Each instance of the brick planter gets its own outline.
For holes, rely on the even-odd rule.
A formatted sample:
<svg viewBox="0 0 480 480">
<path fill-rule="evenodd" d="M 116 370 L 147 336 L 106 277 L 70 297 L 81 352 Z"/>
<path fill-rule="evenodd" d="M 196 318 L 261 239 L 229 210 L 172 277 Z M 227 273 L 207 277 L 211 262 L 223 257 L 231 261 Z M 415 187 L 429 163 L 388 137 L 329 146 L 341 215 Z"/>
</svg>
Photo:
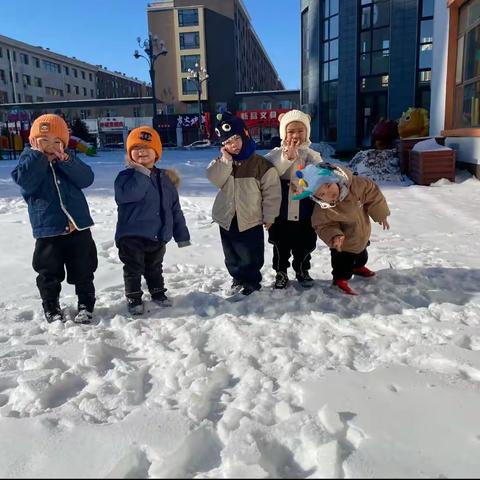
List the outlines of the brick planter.
<svg viewBox="0 0 480 480">
<path fill-rule="evenodd" d="M 441 179 L 445 178 L 455 183 L 455 150 L 417 151 L 411 150 L 409 156 L 409 177 L 416 183 L 420 185 L 428 185 Z"/>
<path fill-rule="evenodd" d="M 395 142 L 395 148 L 397 148 L 399 159 L 400 173 L 409 175 L 409 154 L 411 150 L 415 144 L 421 141 L 426 140 L 433 137 L 415 137 L 413 138 L 397 139 Z M 436 142 L 441 145 L 444 145 L 445 141 L 445 137 L 435 137 Z"/>
</svg>

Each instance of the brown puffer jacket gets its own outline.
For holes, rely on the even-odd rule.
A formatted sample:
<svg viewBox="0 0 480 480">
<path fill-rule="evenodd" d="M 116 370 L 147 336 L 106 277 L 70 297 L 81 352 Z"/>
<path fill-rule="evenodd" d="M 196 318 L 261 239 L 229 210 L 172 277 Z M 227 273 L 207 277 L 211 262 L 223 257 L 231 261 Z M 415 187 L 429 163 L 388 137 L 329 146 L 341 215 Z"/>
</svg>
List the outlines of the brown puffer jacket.
<svg viewBox="0 0 480 480">
<path fill-rule="evenodd" d="M 386 219 L 390 212 L 385 198 L 376 183 L 366 177 L 358 176 L 353 176 L 351 171 L 345 168 L 339 167 L 347 176 L 348 193 L 344 199 L 331 208 L 323 208 L 319 205 L 315 205 L 312 217 L 312 225 L 320 239 L 331 248 L 333 237 L 340 235 L 345 235 L 342 251 L 353 253 L 361 253 L 366 247 L 371 234 L 371 227 L 370 218 L 375 222 L 380 222 Z"/>
<path fill-rule="evenodd" d="M 241 161 L 226 161 L 222 158 L 217 158 L 210 163 L 207 169 L 207 175 L 210 181 L 220 189 L 214 203 L 212 213 L 213 220 L 225 229 L 229 230 L 234 216 L 236 215 L 240 232 L 265 223 L 273 223 L 279 212 L 281 200 L 281 190 L 279 176 L 274 166 L 262 156 L 254 153 L 248 158 Z"/>
</svg>

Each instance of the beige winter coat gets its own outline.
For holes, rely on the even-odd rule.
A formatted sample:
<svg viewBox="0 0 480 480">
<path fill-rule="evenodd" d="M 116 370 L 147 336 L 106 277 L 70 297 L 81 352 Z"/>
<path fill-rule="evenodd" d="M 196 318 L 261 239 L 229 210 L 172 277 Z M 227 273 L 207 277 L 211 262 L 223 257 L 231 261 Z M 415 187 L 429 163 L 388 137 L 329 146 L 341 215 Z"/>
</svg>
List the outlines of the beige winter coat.
<svg viewBox="0 0 480 480">
<path fill-rule="evenodd" d="M 317 164 L 323 161 L 319 153 L 308 147 L 299 148 L 297 158 L 291 161 L 285 155 L 282 147 L 277 147 L 272 150 L 265 156 L 275 167 L 280 177 L 281 181 L 287 181 L 289 186 L 288 193 L 288 221 L 299 221 L 300 202 L 297 200 L 292 200 L 292 196 L 296 193 L 294 187 L 298 187 L 298 183 L 299 179 L 296 175 L 299 166 L 304 167 L 310 164 Z"/>
<path fill-rule="evenodd" d="M 351 170 L 341 167 L 348 177 L 348 186 L 349 190 L 347 196 L 334 207 L 330 208 L 322 208 L 317 203 L 312 216 L 312 225 L 320 239 L 332 248 L 332 240 L 336 235 L 345 235 L 342 251 L 353 253 L 361 253 L 366 247 L 371 234 L 371 227 L 370 218 L 377 223 L 385 220 L 390 213 L 386 200 L 376 183 L 366 177 L 358 176 L 353 176 Z"/>
<path fill-rule="evenodd" d="M 236 214 L 240 233 L 241 232 L 264 223 L 273 223 L 279 213 L 281 200 L 281 190 L 279 176 L 273 165 L 260 155 L 253 153 L 249 158 L 241 161 L 227 161 L 222 158 L 217 158 L 210 163 L 207 169 L 207 175 L 209 180 L 220 189 L 213 206 L 212 214 L 213 220 L 225 229 L 229 230 L 233 218 Z"/>
</svg>

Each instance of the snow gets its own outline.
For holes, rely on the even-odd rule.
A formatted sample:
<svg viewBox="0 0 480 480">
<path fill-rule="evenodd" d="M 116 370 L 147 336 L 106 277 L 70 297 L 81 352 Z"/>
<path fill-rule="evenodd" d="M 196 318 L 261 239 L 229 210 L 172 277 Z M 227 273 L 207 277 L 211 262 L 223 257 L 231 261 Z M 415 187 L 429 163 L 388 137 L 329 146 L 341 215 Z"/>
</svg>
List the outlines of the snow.
<svg viewBox="0 0 480 480">
<path fill-rule="evenodd" d="M 317 279 L 314 289 L 301 292 L 293 279 L 287 291 L 272 291 L 271 247 L 267 242 L 263 289 L 238 303 L 227 302 L 222 292 L 230 283 L 223 261 L 218 225 L 212 224 L 210 213 L 216 189 L 205 178 L 205 167 L 217 151 L 165 151 L 161 166 L 177 167 L 183 178 L 181 200 L 192 238 L 193 247 L 178 249 L 174 242 L 168 245 L 164 264 L 166 284 L 174 306 L 165 310 L 147 301 L 147 313 L 134 319 L 128 316 L 123 296 L 122 268 L 113 239 L 116 216 L 112 187 L 116 174 L 123 166 L 123 153 L 112 152 L 86 159 L 96 171 L 96 183 L 86 192 L 96 226 L 92 229 L 98 250 L 96 326 L 44 322 L 31 261 L 34 245 L 25 205 L 9 176 L 15 161 L 0 161 L 0 308 L 0 477 L 87 477 L 238 478 L 479 477 L 480 468 L 480 260 L 478 253 L 480 187 L 478 180 L 458 170 L 456 184 L 442 180 L 427 188 L 385 174 L 379 180 L 391 208 L 391 230 L 385 233 L 378 224 L 373 226 L 369 265 L 378 275 L 371 279 L 354 278 L 351 282 L 359 297 L 346 296 L 331 287 L 329 250 L 319 242 L 313 257 L 312 276 Z M 69 319 L 75 314 L 74 288 L 64 284 L 61 302 Z"/>
</svg>

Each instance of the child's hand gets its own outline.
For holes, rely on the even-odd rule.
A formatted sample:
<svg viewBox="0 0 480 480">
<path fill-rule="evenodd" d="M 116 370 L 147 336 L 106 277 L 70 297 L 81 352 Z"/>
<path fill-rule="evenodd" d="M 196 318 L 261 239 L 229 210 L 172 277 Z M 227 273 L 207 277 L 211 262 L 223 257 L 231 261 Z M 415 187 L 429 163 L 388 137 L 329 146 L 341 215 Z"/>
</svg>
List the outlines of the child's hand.
<svg viewBox="0 0 480 480">
<path fill-rule="evenodd" d="M 290 139 L 287 143 L 284 149 L 285 154 L 288 160 L 292 161 L 296 159 L 298 155 L 298 148 L 296 140 Z"/>
<path fill-rule="evenodd" d="M 52 153 L 57 159 L 61 161 L 65 161 L 69 158 L 68 154 L 65 153 L 63 143 L 58 143 L 60 144 L 55 144 L 52 148 Z"/>
<path fill-rule="evenodd" d="M 222 160 L 225 162 L 229 162 L 233 160 L 233 158 L 230 153 L 228 153 L 225 147 L 222 147 L 220 150 L 222 154 Z"/>
<path fill-rule="evenodd" d="M 332 248 L 336 249 L 339 253 L 340 251 L 341 253 L 343 244 L 345 237 L 342 235 L 336 235 L 332 240 Z"/>
<path fill-rule="evenodd" d="M 389 230 L 390 228 L 390 226 L 387 219 L 385 219 L 379 222 L 382 226 L 384 231 L 385 230 Z"/>
</svg>

